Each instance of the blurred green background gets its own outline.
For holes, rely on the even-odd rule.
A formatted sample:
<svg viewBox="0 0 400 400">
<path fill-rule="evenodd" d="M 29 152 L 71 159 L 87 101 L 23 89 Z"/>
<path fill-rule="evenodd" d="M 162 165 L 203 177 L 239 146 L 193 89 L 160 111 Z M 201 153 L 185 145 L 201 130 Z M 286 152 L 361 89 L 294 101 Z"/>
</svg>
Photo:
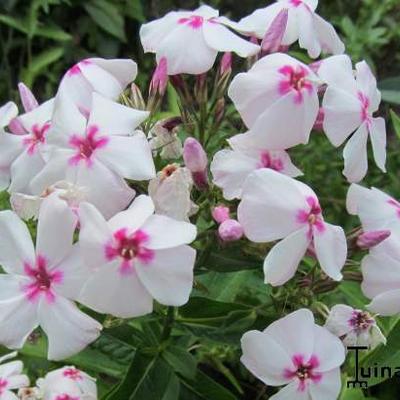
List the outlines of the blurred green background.
<svg viewBox="0 0 400 400">
<path fill-rule="evenodd" d="M 139 83 L 147 78 L 153 67 L 153 58 L 149 56 L 144 57 L 137 33 L 141 23 L 160 16 L 175 8 L 194 8 L 200 2 L 192 0 L 0 0 L 0 103 L 17 96 L 15 90 L 17 82 L 21 80 L 32 87 L 40 99 L 48 98 L 52 96 L 62 74 L 71 64 L 80 59 L 92 55 L 104 57 L 130 57 L 136 60 L 140 67 Z M 319 13 L 327 19 L 334 23 L 344 40 L 348 51 L 354 60 L 367 59 L 376 68 L 379 79 L 400 75 L 399 71 L 400 53 L 399 49 L 400 37 L 400 0 L 325 0 L 320 2 Z M 248 14 L 256 8 L 265 6 L 269 2 L 257 0 L 211 0 L 207 3 L 220 9 L 222 13 L 236 20 Z"/>
</svg>

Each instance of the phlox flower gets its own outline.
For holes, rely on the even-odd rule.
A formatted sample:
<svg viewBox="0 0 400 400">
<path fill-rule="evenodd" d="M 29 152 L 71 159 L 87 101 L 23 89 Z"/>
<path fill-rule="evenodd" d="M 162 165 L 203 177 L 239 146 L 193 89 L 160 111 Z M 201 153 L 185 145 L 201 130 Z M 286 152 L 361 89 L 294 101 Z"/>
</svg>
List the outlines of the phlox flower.
<svg viewBox="0 0 400 400">
<path fill-rule="evenodd" d="M 332 25 L 319 16 L 315 11 L 318 5 L 318 0 L 278 0 L 278 1 L 264 8 L 257 9 L 250 15 L 240 20 L 238 24 L 234 25 L 241 32 L 263 39 L 275 19 L 282 10 L 288 9 L 288 19 L 283 36 L 281 45 L 285 46 L 289 46 L 298 41 L 300 47 L 307 50 L 310 58 L 318 58 L 321 52 L 336 54 L 343 53 L 345 48 L 343 43 L 340 39 Z"/>
<path fill-rule="evenodd" d="M 382 171 L 386 172 L 385 166 L 386 158 L 386 136 L 385 119 L 372 116 L 378 110 L 381 99 L 381 95 L 377 88 L 376 79 L 365 61 L 356 64 L 356 70 L 354 75 L 350 58 L 346 55 L 339 55 L 323 60 L 318 70 L 318 74 L 328 86 L 323 99 L 324 120 L 323 127 L 329 139 L 334 146 L 340 146 L 351 134 L 355 132 L 347 142 L 343 150 L 344 164 L 343 172 L 349 182 L 358 182 L 363 179 L 368 170 L 367 147 L 368 136 L 371 141 L 375 163 Z"/>
<path fill-rule="evenodd" d="M 268 242 L 283 239 L 270 250 L 264 262 L 265 282 L 275 286 L 283 284 L 293 277 L 300 262 L 311 244 L 314 246 L 316 255 L 323 271 L 334 280 L 341 280 L 342 276 L 340 272 L 346 260 L 347 254 L 347 246 L 345 234 L 342 228 L 325 222 L 322 213 L 317 196 L 307 185 L 275 171 L 271 169 L 261 169 L 251 174 L 244 184 L 241 203 L 238 208 L 238 219 L 244 229 L 245 234 L 251 241 L 259 243 Z"/>
<path fill-rule="evenodd" d="M 61 94 L 69 98 L 72 103 L 86 116 L 89 114 L 92 106 L 92 96 L 93 92 L 97 93 L 110 100 L 117 100 L 120 95 L 130 82 L 131 83 L 136 78 L 137 72 L 137 64 L 133 61 L 129 59 L 114 59 L 88 58 L 81 61 L 71 67 L 65 74 L 61 80 L 56 97 Z"/>
<path fill-rule="evenodd" d="M 338 304 L 331 309 L 325 324 L 325 328 L 343 340 L 343 343 L 347 346 L 367 346 L 372 349 L 381 343 L 386 344 L 386 339 L 382 333 L 375 320 L 368 312 L 353 308 L 347 305 L 342 304 Z"/>
<path fill-rule="evenodd" d="M 241 340 L 243 354 L 240 360 L 252 374 L 269 386 L 287 385 L 269 399 L 273 400 L 336 400 L 340 392 L 341 384 L 340 367 L 345 359 L 345 350 L 341 341 L 326 329 L 316 324 L 312 313 L 306 309 L 300 309 L 272 323 L 262 332 L 254 330 L 244 334 Z"/>
<path fill-rule="evenodd" d="M 99 312 L 126 318 L 149 314 L 153 308 L 153 298 L 161 304 L 179 306 L 187 302 L 192 288 L 195 257 L 196 251 L 188 246 L 196 237 L 196 226 L 161 215 L 154 215 L 154 205 L 150 197 L 143 195 L 137 197 L 128 209 L 119 213 L 106 222 L 104 218 L 93 205 L 86 203 L 81 204 L 79 212 L 81 227 L 79 241 L 85 263 L 93 271 L 85 284 L 79 298 L 82 303 Z"/>
<path fill-rule="evenodd" d="M 301 143 L 306 144 L 309 139 L 309 135 L 316 120 L 319 109 L 319 103 L 317 91 L 318 78 L 308 66 L 285 54 L 276 53 L 264 57 L 257 61 L 249 71 L 236 75 L 231 84 L 228 93 L 250 132 L 261 145 L 271 150 L 283 150 Z"/>
<path fill-rule="evenodd" d="M 224 199 L 230 200 L 237 198 L 241 198 L 242 190 L 246 178 L 254 171 L 264 168 L 269 168 L 292 177 L 302 175 L 301 171 L 295 167 L 291 161 L 289 154 L 283 150 L 268 150 L 264 147 L 259 145 L 250 134 L 239 134 L 227 140 L 232 149 L 224 149 L 219 151 L 215 154 L 210 167 L 213 178 L 213 183 L 223 190 Z"/>
<path fill-rule="evenodd" d="M 84 372 L 72 366 L 66 366 L 64 367 L 50 372 L 43 378 L 38 379 L 37 384 L 43 400 L 97 400 L 97 388 L 95 379 Z"/>
<path fill-rule="evenodd" d="M 0 261 L 5 273 L 0 275 L 0 343 L 10 348 L 21 348 L 32 331 L 40 325 L 48 337 L 48 358 L 56 360 L 68 357 L 80 351 L 99 336 L 102 327 L 99 323 L 79 310 L 73 301 L 77 298 L 87 274 L 87 269 L 82 266 L 78 245 L 72 244 L 76 221 L 65 202 L 54 196 L 50 201 L 44 202 L 40 210 L 35 250 L 28 228 L 12 211 L 0 211 Z"/>
<path fill-rule="evenodd" d="M 4 361 L 11 359 L 16 357 L 17 353 L 15 352 L 0 357 L 0 400 L 18 400 L 18 398 L 12 390 L 27 387 L 29 384 L 29 378 L 23 373 L 23 365 L 22 361 L 17 360 L 4 363 Z"/>
<path fill-rule="evenodd" d="M 255 45 L 231 32 L 226 26 L 230 22 L 225 18 L 221 18 L 218 11 L 208 6 L 204 5 L 193 11 L 176 11 L 170 12 L 161 18 L 142 25 L 140 32 L 141 41 L 145 52 L 156 53 L 157 62 L 166 58 L 168 75 L 174 75 L 183 73 L 194 74 L 202 74 L 211 69 L 216 59 L 218 52 L 234 52 L 243 57 L 248 57 L 255 54 L 260 50 L 259 46 Z"/>
<path fill-rule="evenodd" d="M 183 151 L 183 147 L 180 139 L 178 135 L 179 126 L 182 122 L 179 117 L 168 118 L 157 122 L 150 131 L 150 135 L 151 139 L 149 143 L 154 154 L 159 153 L 161 158 L 167 160 L 173 159 L 177 159 L 182 156 Z"/>
<path fill-rule="evenodd" d="M 193 181 L 191 173 L 187 168 L 181 167 L 177 164 L 171 164 L 164 167 L 162 171 L 158 172 L 156 177 L 149 182 L 148 193 L 154 203 L 156 213 L 170 217 L 178 220 L 189 221 L 189 217 L 193 215 L 198 211 L 198 207 L 191 199 L 191 193 L 193 186 Z"/>
<path fill-rule="evenodd" d="M 60 94 L 56 101 L 49 141 L 52 147 L 49 156 L 49 161 L 39 174 L 31 181 L 31 187 L 33 194 L 40 195 L 57 182 L 65 180 L 83 188 L 87 188 L 87 200 L 95 205 L 106 217 L 110 217 L 128 205 L 136 193 L 127 184 L 123 178 L 135 180 L 147 180 L 155 176 L 155 169 L 149 144 L 143 132 L 134 129 L 147 118 L 148 112 L 137 110 L 118 104 L 93 92 L 92 109 L 88 119 L 73 107 L 69 98 Z"/>
<path fill-rule="evenodd" d="M 21 128 L 20 134 L 14 134 L 3 131 L 0 135 L 0 147 L 2 150 L 0 153 L 0 190 L 8 189 L 9 192 L 25 191 L 29 193 L 29 185 L 34 176 L 43 168 L 46 162 L 48 146 L 48 134 L 51 124 L 51 118 L 53 110 L 54 99 L 51 99 L 37 107 L 26 113 L 18 116 L 18 120 Z"/>
</svg>

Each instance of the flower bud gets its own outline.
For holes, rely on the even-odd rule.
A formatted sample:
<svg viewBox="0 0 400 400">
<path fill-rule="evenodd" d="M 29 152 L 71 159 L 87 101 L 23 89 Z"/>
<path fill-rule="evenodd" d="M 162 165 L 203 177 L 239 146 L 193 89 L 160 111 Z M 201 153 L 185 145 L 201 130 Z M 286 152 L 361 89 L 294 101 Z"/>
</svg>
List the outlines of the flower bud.
<svg viewBox="0 0 400 400">
<path fill-rule="evenodd" d="M 208 94 L 207 79 L 207 75 L 208 74 L 205 73 L 198 75 L 196 77 L 196 82 L 194 90 L 195 97 L 198 103 L 206 103 L 207 101 Z"/>
<path fill-rule="evenodd" d="M 20 82 L 18 85 L 18 88 L 22 104 L 25 111 L 26 112 L 27 112 L 31 111 L 39 106 L 39 104 L 35 97 L 31 91 L 24 83 Z"/>
<path fill-rule="evenodd" d="M 385 240 L 391 235 L 391 231 L 389 230 L 378 230 L 376 231 L 370 231 L 362 233 L 358 236 L 357 241 L 356 243 L 359 248 L 364 250 L 369 249 L 375 246 L 376 246 Z"/>
<path fill-rule="evenodd" d="M 281 43 L 286 30 L 288 19 L 288 9 L 284 8 L 277 15 L 272 22 L 263 39 L 261 46 L 262 52 L 265 54 L 269 54 L 277 52 L 280 50 Z"/>
<path fill-rule="evenodd" d="M 232 53 L 230 52 L 225 52 L 223 56 L 220 63 L 220 75 L 222 76 L 226 74 L 230 74 L 232 70 Z"/>
<path fill-rule="evenodd" d="M 233 219 L 228 219 L 223 222 L 220 225 L 218 230 L 218 234 L 221 239 L 222 240 L 226 242 L 235 241 L 241 239 L 243 235 L 243 229 L 240 223 L 237 221 Z"/>
<path fill-rule="evenodd" d="M 167 59 L 164 57 L 162 57 L 159 62 L 154 72 L 150 85 L 150 96 L 155 96 L 157 93 L 160 97 L 164 95 L 167 87 L 168 82 L 167 65 Z"/>
<path fill-rule="evenodd" d="M 27 132 L 23 126 L 19 118 L 17 117 L 15 118 L 13 118 L 8 125 L 9 131 L 14 134 L 19 135 L 26 134 Z"/>
<path fill-rule="evenodd" d="M 132 103 L 133 108 L 140 110 L 145 110 L 146 106 L 141 92 L 138 86 L 134 83 L 132 83 L 131 86 L 131 91 L 130 96 Z"/>
<path fill-rule="evenodd" d="M 319 131 L 323 131 L 323 125 L 325 113 L 323 108 L 321 107 L 320 106 L 319 111 L 316 120 L 314 124 L 313 129 Z"/>
<path fill-rule="evenodd" d="M 196 139 L 190 137 L 185 140 L 184 145 L 183 157 L 185 162 L 186 167 L 193 173 L 197 172 L 201 172 L 207 169 L 208 162 L 207 155 L 202 146 Z"/>
<path fill-rule="evenodd" d="M 222 121 L 225 115 L 225 99 L 222 97 L 218 99 L 218 100 L 215 107 L 215 122 L 216 124 L 220 124 Z"/>
<path fill-rule="evenodd" d="M 215 221 L 220 224 L 229 219 L 230 217 L 230 211 L 228 207 L 221 205 L 214 207 L 212 211 L 212 216 Z"/>
</svg>

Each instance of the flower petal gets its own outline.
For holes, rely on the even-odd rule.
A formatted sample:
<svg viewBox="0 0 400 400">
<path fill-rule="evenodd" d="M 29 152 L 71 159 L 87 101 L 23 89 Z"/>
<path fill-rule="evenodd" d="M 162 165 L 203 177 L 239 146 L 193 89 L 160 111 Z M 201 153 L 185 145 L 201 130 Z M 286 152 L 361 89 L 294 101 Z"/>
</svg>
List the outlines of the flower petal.
<svg viewBox="0 0 400 400">
<path fill-rule="evenodd" d="M 0 107 L 0 128 L 3 128 L 7 126 L 11 121 L 14 118 L 18 115 L 18 109 L 17 105 L 13 102 L 10 101 Z"/>
<path fill-rule="evenodd" d="M 366 307 L 373 312 L 377 313 L 383 316 L 389 316 L 398 314 L 400 311 L 400 288 L 395 290 L 391 290 L 383 293 L 373 298 L 372 302 Z"/>
<path fill-rule="evenodd" d="M 310 399 L 309 395 L 308 390 L 302 390 L 304 391 L 299 390 L 298 386 L 299 386 L 298 382 L 294 381 L 293 381 L 281 389 L 275 395 L 271 396 L 269 400 L 294 400 L 292 399 L 301 400 L 308 400 Z M 314 399 L 312 400 L 316 400 L 318 399 Z"/>
<path fill-rule="evenodd" d="M 337 400 L 340 393 L 341 387 L 341 373 L 340 368 L 335 368 L 335 369 L 325 372 L 324 373 L 321 380 L 318 382 L 310 382 L 309 390 L 312 400 L 317 400 L 321 399 L 328 400 Z"/>
<path fill-rule="evenodd" d="M 386 162 L 386 135 L 385 120 L 381 117 L 377 118 L 372 118 L 371 124 L 369 128 L 370 132 L 370 137 L 372 145 L 373 150 L 373 154 L 376 165 L 384 172 L 386 172 L 385 164 Z"/>
</svg>

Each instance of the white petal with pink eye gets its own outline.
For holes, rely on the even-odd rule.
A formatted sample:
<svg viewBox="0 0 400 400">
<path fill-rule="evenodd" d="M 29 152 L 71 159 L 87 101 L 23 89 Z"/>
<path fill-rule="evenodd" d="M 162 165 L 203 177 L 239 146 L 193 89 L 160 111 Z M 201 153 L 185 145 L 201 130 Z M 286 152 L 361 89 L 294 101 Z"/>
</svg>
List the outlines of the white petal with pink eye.
<svg viewBox="0 0 400 400">
<path fill-rule="evenodd" d="M 137 130 L 133 136 L 125 137 L 114 136 L 110 137 L 106 149 L 98 151 L 97 158 L 111 169 L 124 178 L 135 180 L 147 180 L 153 178 L 156 173 L 150 146 L 143 132 Z"/>
<path fill-rule="evenodd" d="M 0 107 L 0 128 L 3 128 L 7 126 L 13 118 L 15 118 L 18 114 L 18 109 L 15 103 L 10 101 Z"/>
<path fill-rule="evenodd" d="M 320 65 L 318 69 L 318 76 L 329 86 L 338 88 L 355 95 L 357 94 L 357 89 L 356 82 L 354 77 L 351 59 L 348 55 L 338 55 L 336 56 L 332 56 L 323 60 Z"/>
<path fill-rule="evenodd" d="M 146 221 L 142 227 L 143 231 L 147 233 L 149 237 L 149 241 L 147 244 L 147 248 L 154 250 L 166 249 L 171 248 L 185 244 L 188 244 L 195 240 L 197 233 L 197 229 L 195 225 L 184 221 L 179 221 L 163 215 L 151 215 Z"/>
<path fill-rule="evenodd" d="M 269 398 L 271 399 L 269 400 L 290 400 L 294 399 L 299 400 L 308 400 L 310 399 L 309 394 L 307 390 L 300 391 L 298 388 L 298 383 L 294 381 L 293 381 L 284 387 L 277 393 Z"/>
<path fill-rule="evenodd" d="M 395 315 L 400 313 L 400 289 L 396 289 L 394 290 L 390 290 L 383 293 L 373 298 L 371 303 L 366 307 L 373 312 L 377 313 L 383 316 L 388 316 Z"/>
<path fill-rule="evenodd" d="M 317 400 L 321 399 L 328 400 L 337 400 L 340 393 L 341 387 L 341 373 L 340 368 L 336 368 L 331 370 L 324 373 L 322 379 L 318 382 L 310 382 L 309 391 L 312 400 Z"/>
<path fill-rule="evenodd" d="M 7 210 L 0 212 L 0 263 L 6 272 L 20 274 L 24 271 L 24 262 L 32 262 L 35 258 L 35 253 L 31 237 L 29 231 L 26 226 L 18 217 L 15 213 Z"/>
<path fill-rule="evenodd" d="M 314 319 L 313 315 L 310 310 L 302 308 L 270 324 L 264 331 L 264 333 L 269 335 L 286 350 L 290 357 L 301 354 L 305 360 L 308 360 L 312 354 L 315 340 Z"/>
<path fill-rule="evenodd" d="M 355 131 L 359 127 L 362 122 L 360 110 L 360 105 L 358 99 L 344 90 L 334 87 L 328 86 L 324 96 L 322 106 L 324 110 L 324 116 L 323 127 L 326 134 L 331 143 L 336 147 L 341 145 L 351 133 Z"/>
<path fill-rule="evenodd" d="M 36 125 L 42 126 L 46 123 L 50 121 L 53 113 L 54 105 L 54 98 L 43 103 L 38 107 L 27 113 L 20 115 L 18 118 L 22 123 L 24 127 L 28 132 L 32 132 L 32 128 Z"/>
<path fill-rule="evenodd" d="M 43 201 L 40 209 L 37 229 L 36 250 L 37 254 L 44 256 L 51 267 L 56 266 L 72 249 L 73 236 L 76 225 L 76 217 L 66 202 L 62 200 L 57 196 L 52 196 Z"/>
<path fill-rule="evenodd" d="M 137 274 L 134 269 L 122 274 L 118 260 L 113 262 L 99 266 L 99 268 L 86 283 L 82 290 L 79 299 L 80 302 L 98 312 L 110 314 L 123 318 L 133 318 L 151 313 L 153 308 L 153 298 L 140 281 Z M 152 267 L 148 265 L 145 267 Z"/>
<path fill-rule="evenodd" d="M 342 54 L 345 50 L 345 46 L 339 37 L 332 25 L 317 14 L 313 14 L 313 19 L 314 29 L 319 42 L 321 47 L 322 52 L 327 53 L 338 54 Z"/>
<path fill-rule="evenodd" d="M 189 17 L 187 22 L 178 22 L 176 26 L 160 43 L 156 52 L 158 62 L 163 58 L 167 58 L 167 63 L 168 75 L 173 75 L 182 73 L 195 74 L 195 75 L 204 73 L 211 69 L 217 56 L 218 51 L 210 47 L 205 40 L 202 29 L 190 26 L 189 18 L 197 18 L 196 22 L 199 17 Z"/>
<path fill-rule="evenodd" d="M 126 211 L 122 211 L 113 217 L 108 221 L 108 225 L 110 229 L 114 231 L 123 228 L 127 226 L 133 231 L 139 229 L 145 222 L 154 212 L 155 208 L 152 200 L 149 196 L 141 195 L 136 197 L 132 203 Z"/>
<path fill-rule="evenodd" d="M 326 328 L 316 325 L 314 327 L 314 347 L 313 352 L 317 355 L 319 364 L 316 368 L 316 371 L 321 372 L 326 372 L 336 368 L 340 366 L 345 360 L 345 349 L 340 339 L 334 335 L 329 331 Z"/>
<path fill-rule="evenodd" d="M 93 92 L 92 109 L 88 123 L 88 125 L 96 125 L 99 127 L 100 131 L 107 135 L 118 135 L 127 136 L 133 134 L 135 129 L 150 116 L 148 111 L 142 111 L 131 108 L 115 102 L 96 93 Z"/>
<path fill-rule="evenodd" d="M 48 336 L 48 356 L 49 360 L 59 360 L 70 357 L 82 350 L 89 344 L 99 337 L 102 326 L 98 322 L 82 312 L 74 303 L 57 295 L 54 302 L 50 303 L 42 300 L 39 304 L 38 315 L 41 326 Z"/>
<path fill-rule="evenodd" d="M 370 102 L 369 106 L 369 110 L 371 113 L 378 110 L 381 99 L 381 95 L 377 88 L 377 83 L 376 79 L 367 63 L 363 61 L 356 64 L 356 69 L 357 75 L 356 80 L 361 90 L 368 98 Z"/>
<path fill-rule="evenodd" d="M 68 180 L 88 189 L 87 201 L 95 205 L 107 219 L 121 210 L 126 208 L 135 196 L 135 191 L 129 187 L 125 181 L 118 175 L 105 166 L 104 164 L 94 159 L 90 168 L 86 168 L 83 164 L 75 168 L 69 168 L 67 176 Z M 107 196 L 103 195 L 107 192 Z"/>
<path fill-rule="evenodd" d="M 236 53 L 240 56 L 245 58 L 256 54 L 260 51 L 260 47 L 247 40 L 241 38 L 232 32 L 226 27 L 219 23 L 218 20 L 204 23 L 203 32 L 206 43 L 212 48 L 220 52 L 229 52 L 231 51 Z"/>
<path fill-rule="evenodd" d="M 363 281 L 361 286 L 364 294 L 370 298 L 372 298 L 380 294 L 393 290 L 400 289 L 400 260 L 395 259 L 389 254 L 374 251 L 363 258 L 361 266 L 362 266 Z"/>
<path fill-rule="evenodd" d="M 341 227 L 325 223 L 324 222 L 322 229 L 314 229 L 313 234 L 314 244 L 317 257 L 322 269 L 328 276 L 337 281 L 342 279 L 342 275 L 340 272 L 346 262 L 347 256 L 347 242 L 345 233 Z"/>
<path fill-rule="evenodd" d="M 299 209 L 308 208 L 307 203 L 301 191 L 297 185 L 293 184 L 294 180 L 270 169 L 263 169 L 252 173 L 247 179 L 243 189 L 242 200 L 238 208 L 238 217 L 239 221 L 243 227 L 246 235 L 251 240 L 257 242 L 266 242 L 280 239 L 299 229 L 302 225 L 297 221 L 296 216 Z"/>
<path fill-rule="evenodd" d="M 386 172 L 385 164 L 386 162 L 386 133 L 385 120 L 380 117 L 378 118 L 373 118 L 369 127 L 370 137 L 372 145 L 373 151 L 373 155 L 377 166 L 384 172 Z"/>
<path fill-rule="evenodd" d="M 344 163 L 344 167 L 343 174 L 345 175 L 349 182 L 353 183 L 361 181 L 365 176 L 368 170 L 367 145 L 368 133 L 366 123 L 363 123 L 348 141 L 345 146 L 343 151 Z"/>
<path fill-rule="evenodd" d="M 193 286 L 193 271 L 196 255 L 196 251 L 190 247 L 185 245 L 177 247 L 154 251 L 154 257 L 149 264 L 145 264 L 137 263 L 136 271 L 141 282 L 155 300 L 161 304 L 173 306 L 181 306 L 187 302 Z"/>
<path fill-rule="evenodd" d="M 240 360 L 250 372 L 267 385 L 282 385 L 290 382 L 290 378 L 286 378 L 282 372 L 286 368 L 291 365 L 292 361 L 285 348 L 280 344 L 275 341 L 273 337 L 265 333 L 253 330 L 245 333 L 241 339 L 242 356 Z"/>
<path fill-rule="evenodd" d="M 28 301 L 26 296 L 20 288 L 29 283 L 27 278 L 3 274 L 0 277 L 0 343 L 9 348 L 18 349 L 23 346 L 27 338 L 38 325 L 37 307 L 35 303 Z"/>
<path fill-rule="evenodd" d="M 267 255 L 265 259 L 263 268 L 265 277 L 265 283 L 271 284 L 273 286 L 281 286 L 293 277 L 301 260 L 302 260 L 310 243 L 310 239 L 308 236 L 308 228 L 304 227 L 292 233 L 278 243 L 274 245 Z"/>
</svg>

